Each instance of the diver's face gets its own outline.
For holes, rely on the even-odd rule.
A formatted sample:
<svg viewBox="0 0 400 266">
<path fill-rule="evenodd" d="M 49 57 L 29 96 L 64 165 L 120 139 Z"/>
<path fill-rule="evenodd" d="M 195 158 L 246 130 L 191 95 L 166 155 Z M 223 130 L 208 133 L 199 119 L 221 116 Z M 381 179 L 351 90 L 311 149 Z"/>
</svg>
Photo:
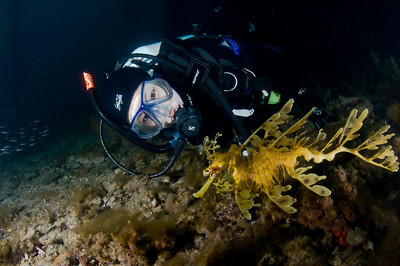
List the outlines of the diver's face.
<svg viewBox="0 0 400 266">
<path fill-rule="evenodd" d="M 160 78 L 155 78 L 157 79 L 142 82 L 135 91 L 131 103 L 128 116 L 129 123 L 131 124 L 131 130 L 143 138 L 149 138 L 158 133 L 161 129 L 166 128 L 172 125 L 174 121 L 174 116 L 179 108 L 183 107 L 183 101 L 177 92 L 169 86 L 168 82 Z"/>
</svg>

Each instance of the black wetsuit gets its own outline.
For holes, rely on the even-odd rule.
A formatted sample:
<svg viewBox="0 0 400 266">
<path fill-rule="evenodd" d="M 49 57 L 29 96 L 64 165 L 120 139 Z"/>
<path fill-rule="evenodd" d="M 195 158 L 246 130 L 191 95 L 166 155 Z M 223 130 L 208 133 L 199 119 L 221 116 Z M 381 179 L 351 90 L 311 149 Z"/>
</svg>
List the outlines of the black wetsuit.
<svg viewBox="0 0 400 266">
<path fill-rule="evenodd" d="M 156 74 L 160 75 L 170 82 L 173 87 L 180 93 L 188 93 L 196 106 L 200 111 L 203 117 L 204 125 L 200 140 L 207 134 L 211 137 L 217 132 L 232 133 L 232 126 L 229 120 L 215 100 L 211 99 L 204 88 L 205 84 L 200 80 L 205 76 L 212 79 L 229 102 L 233 109 L 255 110 L 253 114 L 247 117 L 239 117 L 250 132 L 260 125 L 288 99 L 294 97 L 306 110 L 313 106 L 321 106 L 321 98 L 313 97 L 303 101 L 308 97 L 296 97 L 301 85 L 297 85 L 297 88 L 282 76 L 281 55 L 278 48 L 264 44 L 256 44 L 225 37 L 201 36 L 185 40 L 163 40 L 158 57 L 170 60 L 170 54 L 174 53 L 185 58 L 193 59 L 195 62 L 193 67 L 183 73 L 177 73 L 175 69 L 161 64 L 156 68 Z M 282 95 L 281 104 L 269 105 L 265 94 L 269 94 L 273 91 Z M 198 68 L 207 74 L 199 73 Z M 202 61 L 205 65 L 203 69 Z"/>
</svg>

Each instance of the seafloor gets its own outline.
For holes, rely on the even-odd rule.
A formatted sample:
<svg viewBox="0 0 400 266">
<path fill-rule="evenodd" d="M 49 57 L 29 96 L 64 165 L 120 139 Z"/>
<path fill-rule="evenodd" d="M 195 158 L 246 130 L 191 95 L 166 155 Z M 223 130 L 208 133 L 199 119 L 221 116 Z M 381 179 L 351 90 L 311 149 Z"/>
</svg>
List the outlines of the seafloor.
<svg viewBox="0 0 400 266">
<path fill-rule="evenodd" d="M 187 148 L 172 170 L 167 174 L 157 178 L 129 175 L 119 169 L 104 155 L 92 125 L 96 125 L 97 119 L 83 118 L 82 128 L 72 124 L 59 130 L 55 129 L 46 141 L 23 155 L 19 153 L 3 159 L 0 169 L 1 182 L 0 203 L 0 262 L 5 265 L 106 265 L 297 265 L 394 265 L 400 262 L 400 239 L 399 206 L 400 178 L 398 174 L 371 165 L 351 155 L 339 154 L 333 162 L 324 162 L 313 167 L 314 172 L 328 177 L 322 183 L 333 191 L 330 197 L 321 197 L 294 182 L 290 195 L 298 199 L 294 205 L 299 212 L 288 215 L 262 194 L 256 199 L 262 206 L 251 211 L 253 218 L 250 222 L 243 218 L 231 194 L 219 195 L 212 187 L 203 200 L 192 196 L 205 182 L 201 171 L 208 163 L 196 148 Z M 382 62 L 375 58 L 373 71 L 355 82 L 347 82 L 335 88 L 318 88 L 329 99 L 327 111 L 332 115 L 332 119 L 343 123 L 351 109 L 369 109 L 370 113 L 365 121 L 364 132 L 375 130 L 387 122 L 396 136 L 390 141 L 397 156 L 400 152 L 400 99 L 398 92 L 400 81 L 395 60 L 390 58 Z M 137 159 L 121 140 L 111 144 L 132 161 Z M 142 163 L 146 165 L 157 163 L 155 158 Z M 310 125 L 306 130 L 316 130 Z"/>
</svg>

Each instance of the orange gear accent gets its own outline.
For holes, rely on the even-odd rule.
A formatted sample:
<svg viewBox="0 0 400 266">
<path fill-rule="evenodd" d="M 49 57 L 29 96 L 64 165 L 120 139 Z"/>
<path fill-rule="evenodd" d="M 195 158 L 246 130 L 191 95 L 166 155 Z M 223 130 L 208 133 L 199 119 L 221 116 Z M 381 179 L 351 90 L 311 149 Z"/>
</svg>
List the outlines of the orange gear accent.
<svg viewBox="0 0 400 266">
<path fill-rule="evenodd" d="M 333 234 L 338 240 L 339 245 L 342 246 L 346 244 L 347 230 L 345 227 L 342 231 L 336 231 L 332 229 L 333 230 L 331 230 Z"/>
<path fill-rule="evenodd" d="M 92 76 L 89 73 L 83 72 L 83 76 L 85 83 L 85 84 L 87 91 L 88 91 L 93 88 L 95 87 L 94 84 Z"/>
</svg>

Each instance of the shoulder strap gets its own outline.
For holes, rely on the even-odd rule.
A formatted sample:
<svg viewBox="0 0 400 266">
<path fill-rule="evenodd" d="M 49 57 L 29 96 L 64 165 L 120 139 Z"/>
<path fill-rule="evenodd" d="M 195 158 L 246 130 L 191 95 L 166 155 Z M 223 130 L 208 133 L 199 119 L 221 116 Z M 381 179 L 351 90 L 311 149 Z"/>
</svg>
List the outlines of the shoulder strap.
<svg viewBox="0 0 400 266">
<path fill-rule="evenodd" d="M 222 91 L 218 86 L 208 75 L 212 63 L 207 63 L 192 55 L 185 49 L 176 45 L 167 39 L 161 47 L 159 56 L 178 65 L 184 70 L 185 76 L 190 78 L 193 74 L 192 85 L 195 86 L 199 86 L 204 92 L 208 94 L 215 103 L 222 108 L 235 128 L 233 132 L 239 143 L 240 144 L 246 140 L 250 134 L 239 117 L 234 115 L 232 106 L 224 95 Z"/>
<path fill-rule="evenodd" d="M 203 87 L 207 78 L 211 67 L 211 63 L 207 62 L 199 57 L 195 56 L 183 47 L 175 43 L 168 39 L 167 39 L 162 42 L 160 50 L 159 56 L 175 63 L 181 66 L 185 66 L 185 74 L 184 72 L 185 79 L 189 81 L 193 87 L 199 88 Z M 184 42 L 183 40 L 179 42 Z M 181 61 L 184 60 L 185 62 Z"/>
</svg>

